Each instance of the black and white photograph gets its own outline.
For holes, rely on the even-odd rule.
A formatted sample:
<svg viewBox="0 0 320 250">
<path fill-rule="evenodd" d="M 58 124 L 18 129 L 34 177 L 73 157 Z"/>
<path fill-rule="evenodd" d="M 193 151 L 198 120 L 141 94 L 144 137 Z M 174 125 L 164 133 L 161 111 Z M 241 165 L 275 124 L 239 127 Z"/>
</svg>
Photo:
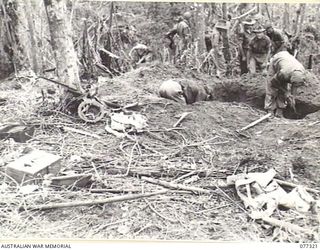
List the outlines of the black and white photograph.
<svg viewBox="0 0 320 250">
<path fill-rule="evenodd" d="M 127 241 L 179 241 L 285 243 L 300 243 L 300 248 L 316 248 L 320 238 L 320 49 L 320 3 L 165 2 L 84 0 L 0 0 L 0 240 L 41 239 Z M 45 248 L 70 248 L 66 243 Z"/>
</svg>

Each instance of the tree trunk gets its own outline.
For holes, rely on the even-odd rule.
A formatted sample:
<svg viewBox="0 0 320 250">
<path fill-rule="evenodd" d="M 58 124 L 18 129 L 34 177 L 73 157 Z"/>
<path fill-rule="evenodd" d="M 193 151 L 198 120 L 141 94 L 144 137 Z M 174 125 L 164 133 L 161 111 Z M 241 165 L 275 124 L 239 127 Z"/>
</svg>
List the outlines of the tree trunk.
<svg viewBox="0 0 320 250">
<path fill-rule="evenodd" d="M 203 3 L 199 3 L 197 7 L 195 22 L 195 29 L 196 35 L 195 33 L 195 38 L 198 42 L 198 53 L 201 54 L 205 52 L 205 14 L 204 5 Z"/>
<path fill-rule="evenodd" d="M 7 26 L 7 31 L 10 44 L 10 48 L 12 59 L 16 72 L 33 69 L 35 65 L 33 65 L 34 61 L 32 59 L 32 50 L 33 50 L 29 31 L 32 30 L 28 26 L 28 19 L 26 13 L 32 13 L 30 8 L 26 7 L 26 2 L 23 0 L 18 0 L 10 1 L 6 0 L 2 3 L 6 7 L 2 10 L 5 11 L 4 16 L 8 16 Z"/>
<path fill-rule="evenodd" d="M 305 14 L 306 4 L 301 3 L 299 6 L 299 9 L 297 10 L 297 14 L 295 23 L 294 24 L 295 37 L 296 39 L 299 35 L 302 29 L 302 27 L 304 19 Z"/>
<path fill-rule="evenodd" d="M 31 46 L 31 51 L 30 49 L 31 54 L 32 66 L 35 73 L 42 73 L 43 69 L 42 57 L 41 48 L 41 41 L 42 37 L 39 36 L 42 34 L 37 34 L 37 30 L 36 25 L 40 26 L 41 24 L 41 17 L 43 13 L 42 9 L 41 11 L 41 6 L 43 9 L 43 5 L 40 5 L 39 2 L 30 0 L 25 0 L 26 13 L 30 13 L 27 16 L 29 29 Z"/>
<path fill-rule="evenodd" d="M 57 72 L 59 80 L 65 84 L 80 91 L 82 91 L 80 84 L 80 82 L 77 61 L 77 56 L 73 45 L 72 38 L 72 30 L 70 21 L 68 17 L 67 4 L 66 0 L 44 0 L 45 7 L 46 9 L 51 37 L 51 43 L 53 50 L 54 55 L 56 62 Z"/>
<path fill-rule="evenodd" d="M 229 75 L 231 72 L 230 65 L 229 65 L 231 61 L 231 57 L 229 41 L 228 33 L 227 31 L 223 31 L 222 34 L 223 41 L 223 45 L 224 49 L 223 48 L 224 57 L 226 61 L 227 65 L 227 70 L 226 75 Z M 227 20 L 227 4 L 225 3 L 222 4 L 223 19 L 226 20 Z"/>
<path fill-rule="evenodd" d="M 301 11 L 301 17 L 300 19 L 298 31 L 301 32 L 303 27 L 303 25 L 305 14 L 306 9 L 306 5 L 305 3 L 300 5 L 302 6 L 300 7 Z"/>
<path fill-rule="evenodd" d="M 283 29 L 289 32 L 291 32 L 290 25 L 290 13 L 289 9 L 290 7 L 289 3 L 285 3 L 284 6 L 283 24 Z"/>
</svg>

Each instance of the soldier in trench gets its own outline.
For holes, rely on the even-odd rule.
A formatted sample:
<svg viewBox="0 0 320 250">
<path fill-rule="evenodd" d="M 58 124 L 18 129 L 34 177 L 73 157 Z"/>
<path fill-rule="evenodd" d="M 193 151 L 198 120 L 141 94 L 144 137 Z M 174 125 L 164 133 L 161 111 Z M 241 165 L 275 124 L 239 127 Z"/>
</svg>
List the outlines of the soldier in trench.
<svg viewBox="0 0 320 250">
<path fill-rule="evenodd" d="M 287 51 L 280 51 L 272 57 L 270 63 L 268 73 L 268 77 L 266 85 L 265 108 L 270 113 L 274 116 L 279 117 L 283 117 L 283 111 L 289 104 L 295 111 L 295 97 L 297 94 L 297 89 L 305 84 L 305 69 L 301 63 L 293 56 Z"/>
</svg>

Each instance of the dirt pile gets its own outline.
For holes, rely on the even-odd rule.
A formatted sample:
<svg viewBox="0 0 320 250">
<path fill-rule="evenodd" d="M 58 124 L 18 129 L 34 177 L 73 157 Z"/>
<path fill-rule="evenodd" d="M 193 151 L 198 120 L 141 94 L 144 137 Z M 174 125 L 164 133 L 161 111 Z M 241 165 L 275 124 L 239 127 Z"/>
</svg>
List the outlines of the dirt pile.
<svg viewBox="0 0 320 250">
<path fill-rule="evenodd" d="M 263 110 L 255 108 L 260 99 L 252 100 L 253 106 L 248 98 L 264 88 L 257 88 L 253 83 L 255 78 L 261 82 L 262 76 L 244 78 L 253 86 L 238 97 L 238 89 L 246 90 L 245 81 L 239 84 L 238 79 L 220 81 L 228 85 L 198 73 L 182 72 L 172 66 L 155 64 L 140 68 L 112 80 L 103 79 L 104 83 L 101 89 L 100 95 L 123 104 L 138 101 L 142 103 L 139 112 L 148 118 L 148 128 L 141 133 L 130 135 L 130 138 L 118 138 L 104 131 L 105 121 L 95 124 L 86 124 L 74 117 L 54 111 L 49 117 L 35 112 L 41 103 L 41 82 L 26 85 L 21 89 L 15 89 L 0 91 L 0 97 L 10 93 L 10 101 L 0 107 L 2 121 L 18 121 L 36 126 L 36 132 L 32 140 L 24 144 L 15 143 L 8 140 L 0 144 L 0 153 L 2 157 L 0 164 L 0 173 L 4 172 L 5 164 L 15 159 L 26 146 L 45 150 L 63 157 L 61 173 L 92 173 L 94 177 L 89 185 L 81 189 L 57 188 L 48 190 L 41 186 L 38 191 L 23 195 L 19 192 L 19 187 L 13 183 L 7 184 L 0 189 L 1 207 L 1 236 L 6 237 L 31 237 L 128 239 L 203 240 L 280 241 L 309 242 L 314 240 L 306 236 L 280 231 L 274 227 L 258 223 L 249 219 L 241 202 L 232 188 L 217 189 L 216 184 L 232 174 L 256 172 L 264 172 L 271 168 L 276 170 L 277 178 L 317 189 L 319 182 L 319 112 L 311 114 L 302 120 L 274 119 L 268 120 L 240 133 L 236 131 L 266 114 Z M 74 207 L 37 212 L 26 211 L 17 213 L 21 204 L 32 205 L 79 201 L 94 200 L 130 193 L 153 192 L 158 191 L 161 187 L 142 180 L 142 175 L 158 180 L 211 190 L 212 194 L 183 193 L 178 191 L 149 198 L 95 206 Z M 183 105 L 157 96 L 157 88 L 164 79 L 185 79 L 202 84 L 219 84 L 226 87 L 218 90 L 220 100 Z M 295 212 L 278 210 L 277 216 L 310 229 L 318 229 L 318 224 L 308 214 L 293 220 L 296 216 Z M 99 136 L 100 139 L 63 130 L 65 126 L 75 128 Z M 173 126 L 185 111 L 189 113 L 177 127 Z M 21 108 L 24 102 L 28 107 L 23 114 L 14 109 Z M 228 88 L 234 99 L 227 99 Z M 10 223 L 14 215 L 15 224 Z M 26 218 L 31 222 L 26 226 Z"/>
<path fill-rule="evenodd" d="M 233 101 L 238 102 L 242 102 L 250 104 L 250 105 L 259 109 L 263 109 L 264 107 L 265 85 L 268 77 L 260 74 L 251 75 L 247 74 L 239 78 L 232 79 L 224 81 L 214 84 L 215 96 L 216 100 L 231 102 Z M 286 118 L 299 119 L 305 117 L 306 115 L 320 110 L 320 82 L 317 76 L 311 73 L 307 73 L 307 78 L 306 85 L 298 89 L 296 101 L 296 113 L 294 113 L 292 109 L 288 108 L 286 109 L 284 114 Z"/>
</svg>

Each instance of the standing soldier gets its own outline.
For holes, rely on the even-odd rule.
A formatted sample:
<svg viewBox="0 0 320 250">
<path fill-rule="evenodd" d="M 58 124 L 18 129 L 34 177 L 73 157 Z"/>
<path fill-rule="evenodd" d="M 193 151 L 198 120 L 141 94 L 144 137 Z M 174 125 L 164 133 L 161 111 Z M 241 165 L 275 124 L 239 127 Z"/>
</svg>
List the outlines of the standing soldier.
<svg viewBox="0 0 320 250">
<path fill-rule="evenodd" d="M 293 56 L 287 51 L 281 51 L 272 57 L 269 68 L 268 73 L 268 78 L 266 86 L 265 109 L 274 115 L 278 117 L 283 117 L 283 110 L 287 107 L 288 103 L 295 111 L 295 96 L 297 93 L 297 88 L 304 85 L 305 79 L 305 70 L 302 64 Z"/>
<path fill-rule="evenodd" d="M 299 48 L 300 48 L 298 56 L 297 54 L 297 59 L 301 62 L 304 67 L 308 69 L 312 69 L 313 66 L 314 56 L 315 55 L 319 53 L 319 48 L 317 42 L 313 39 L 315 39 L 313 34 L 311 33 L 305 33 L 301 35 L 300 40 L 300 44 Z"/>
<path fill-rule="evenodd" d="M 255 33 L 255 37 L 250 41 L 249 46 L 249 61 L 248 66 L 250 74 L 251 73 L 256 73 L 257 68 L 263 72 L 264 73 L 266 73 L 267 62 L 270 55 L 271 42 L 269 38 L 269 37 L 264 34 L 264 30 L 261 26 L 256 29 L 252 31 Z"/>
<path fill-rule="evenodd" d="M 190 23 L 191 13 L 189 12 L 185 12 L 181 21 L 172 28 L 165 36 L 167 38 L 172 42 L 170 42 L 170 46 L 171 48 L 175 48 L 175 55 L 179 57 L 180 58 L 183 54 L 183 53 L 188 47 L 191 42 L 191 38 Z M 174 41 L 174 37 L 177 33 L 179 40 L 177 43 Z"/>
<path fill-rule="evenodd" d="M 273 28 L 271 24 L 267 24 L 265 27 L 267 36 L 269 37 L 272 43 L 272 56 L 280 51 L 284 51 L 287 50 L 289 43 L 289 42 L 286 36 L 282 32 L 281 30 L 274 28 Z"/>
<path fill-rule="evenodd" d="M 222 38 L 221 31 L 225 30 L 226 31 L 229 29 L 225 20 L 219 20 L 216 24 L 212 24 L 213 27 L 208 31 L 205 37 L 207 50 L 211 54 L 216 70 L 216 78 L 220 78 L 223 73 L 224 73 L 226 69 L 225 60 L 223 53 L 223 43 Z"/>
<path fill-rule="evenodd" d="M 252 20 L 246 20 L 248 21 L 243 21 L 240 25 L 240 30 L 238 34 L 239 44 L 239 55 L 240 67 L 241 75 L 249 72 L 248 67 L 248 58 L 249 44 L 251 40 L 253 37 L 252 31 L 252 27 L 256 21 Z"/>
</svg>

